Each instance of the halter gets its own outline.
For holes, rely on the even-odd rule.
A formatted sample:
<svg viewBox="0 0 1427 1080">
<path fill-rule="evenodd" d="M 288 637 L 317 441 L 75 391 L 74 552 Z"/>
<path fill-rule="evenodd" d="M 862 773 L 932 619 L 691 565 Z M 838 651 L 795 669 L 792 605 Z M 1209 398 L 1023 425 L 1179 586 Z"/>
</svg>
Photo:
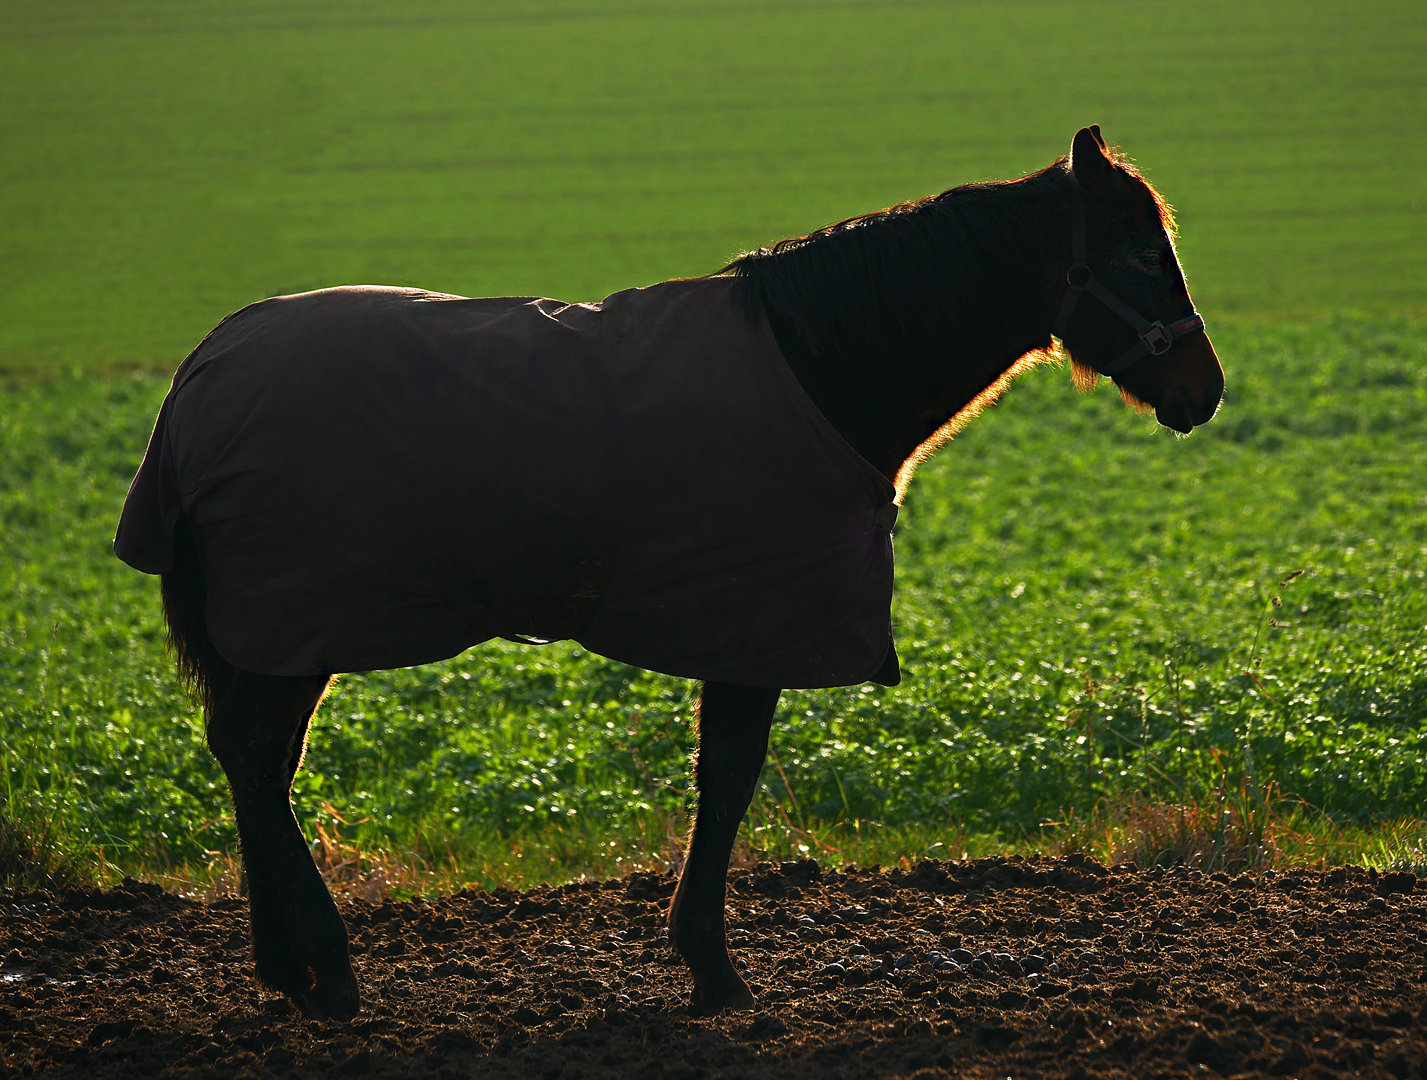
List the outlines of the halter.
<svg viewBox="0 0 1427 1080">
<path fill-rule="evenodd" d="M 1082 293 L 1088 292 L 1133 327 L 1141 340 L 1109 364 L 1095 369 L 1108 376 L 1119 373 L 1147 355 L 1160 355 L 1168 351 L 1175 339 L 1204 329 L 1206 323 L 1197 312 L 1167 325 L 1159 321 L 1151 323 L 1096 279 L 1086 260 L 1086 237 L 1083 201 L 1077 185 L 1073 192 L 1074 197 L 1072 227 L 1072 263 L 1067 274 L 1067 288 L 1052 330 L 1054 335 L 1063 340 L 1066 327 Z"/>
</svg>

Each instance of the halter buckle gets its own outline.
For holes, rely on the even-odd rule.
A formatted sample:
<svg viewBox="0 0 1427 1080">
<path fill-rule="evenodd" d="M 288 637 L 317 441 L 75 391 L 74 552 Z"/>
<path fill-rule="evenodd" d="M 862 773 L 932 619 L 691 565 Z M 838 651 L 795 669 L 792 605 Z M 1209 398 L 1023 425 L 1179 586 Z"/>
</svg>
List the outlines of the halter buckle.
<svg viewBox="0 0 1427 1080">
<path fill-rule="evenodd" d="M 1175 337 L 1174 332 L 1168 328 L 1160 321 L 1156 321 L 1147 328 L 1140 336 L 1151 355 L 1160 355 L 1168 351 L 1172 345 Z"/>
</svg>

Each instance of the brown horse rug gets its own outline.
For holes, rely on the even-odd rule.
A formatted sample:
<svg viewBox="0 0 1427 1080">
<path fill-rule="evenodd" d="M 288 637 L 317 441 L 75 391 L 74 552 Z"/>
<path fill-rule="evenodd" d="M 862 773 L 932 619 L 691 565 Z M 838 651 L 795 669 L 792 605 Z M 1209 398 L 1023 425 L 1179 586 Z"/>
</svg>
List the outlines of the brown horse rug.
<svg viewBox="0 0 1427 1080">
<path fill-rule="evenodd" d="M 114 546 L 119 558 L 149 574 L 173 569 L 178 516 L 192 524 L 207 590 L 206 622 L 219 653 L 238 668 L 277 675 L 306 675 L 407 666 L 443 659 L 490 638 L 571 639 L 606 657 L 672 675 L 766 687 L 819 687 L 899 679 L 891 632 L 893 485 L 844 441 L 818 411 L 787 367 L 765 319 L 748 315 L 729 278 L 669 282 L 575 306 L 534 298 L 470 299 L 409 289 L 354 286 L 276 298 L 246 308 L 221 323 L 179 367 L 125 505 Z"/>
</svg>

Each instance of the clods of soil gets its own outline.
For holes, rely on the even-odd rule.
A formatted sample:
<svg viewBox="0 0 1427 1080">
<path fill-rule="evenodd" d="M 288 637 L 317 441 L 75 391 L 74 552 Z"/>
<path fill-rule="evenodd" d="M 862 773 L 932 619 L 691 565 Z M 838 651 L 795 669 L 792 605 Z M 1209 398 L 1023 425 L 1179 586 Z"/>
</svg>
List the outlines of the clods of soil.
<svg viewBox="0 0 1427 1080">
<path fill-rule="evenodd" d="M 253 982 L 243 900 L 199 904 L 132 880 L 109 892 L 0 893 L 0 1069 L 3 1075 L 289 1077 L 508 1077 L 685 1080 L 708 1077 L 1201 1077 L 1427 1077 L 1427 901 L 1412 875 L 1343 870 L 1238 876 L 1103 865 L 1072 858 L 923 863 L 911 869 L 824 871 L 811 859 L 734 873 L 729 894 L 730 945 L 758 997 L 758 1012 L 698 1019 L 687 1012 L 688 978 L 668 950 L 663 925 L 674 880 L 655 874 L 514 892 L 466 892 L 427 901 L 343 904 L 365 1007 L 352 1023 L 309 1022 Z"/>
</svg>

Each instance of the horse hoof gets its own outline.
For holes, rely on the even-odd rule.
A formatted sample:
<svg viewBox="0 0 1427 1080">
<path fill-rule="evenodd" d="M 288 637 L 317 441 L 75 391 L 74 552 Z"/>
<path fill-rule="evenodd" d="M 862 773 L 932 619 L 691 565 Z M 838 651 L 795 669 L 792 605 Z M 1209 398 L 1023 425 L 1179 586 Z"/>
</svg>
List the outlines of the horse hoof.
<svg viewBox="0 0 1427 1080">
<path fill-rule="evenodd" d="M 751 1011 L 755 1009 L 755 1000 L 747 985 L 740 978 L 736 986 L 727 987 L 721 992 L 696 988 L 692 997 L 690 1008 L 693 1014 L 699 1016 L 710 1016 L 725 1012 L 736 1012 Z"/>
<path fill-rule="evenodd" d="M 312 1020 L 341 1022 L 353 1019 L 360 1011 L 360 994 L 355 978 L 350 976 L 333 987 L 316 986 L 306 992 L 297 1003 L 304 1016 Z"/>
</svg>

